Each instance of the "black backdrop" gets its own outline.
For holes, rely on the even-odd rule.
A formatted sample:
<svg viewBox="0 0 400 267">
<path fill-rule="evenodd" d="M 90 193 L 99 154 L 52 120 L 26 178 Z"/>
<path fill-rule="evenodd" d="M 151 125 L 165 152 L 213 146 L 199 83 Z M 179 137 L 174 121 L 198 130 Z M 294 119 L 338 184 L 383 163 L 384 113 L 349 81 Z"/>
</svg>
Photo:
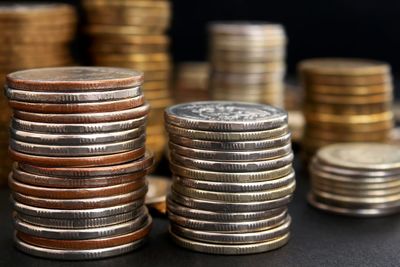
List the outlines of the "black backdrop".
<svg viewBox="0 0 400 267">
<path fill-rule="evenodd" d="M 328 56 L 362 57 L 387 61 L 391 63 L 395 72 L 400 70 L 400 16 L 400 1 L 396 0 L 333 0 L 329 1 L 313 0 L 297 1 L 293 0 L 173 0 L 173 19 L 170 34 L 172 38 L 172 51 L 175 61 L 202 60 L 206 59 L 207 37 L 206 24 L 214 20 L 259 20 L 275 22 L 279 22 L 285 25 L 289 37 L 288 56 L 288 62 L 289 70 L 293 73 L 297 62 L 302 59 L 311 57 Z M 79 0 L 69 1 L 60 1 L 79 5 Z"/>
</svg>

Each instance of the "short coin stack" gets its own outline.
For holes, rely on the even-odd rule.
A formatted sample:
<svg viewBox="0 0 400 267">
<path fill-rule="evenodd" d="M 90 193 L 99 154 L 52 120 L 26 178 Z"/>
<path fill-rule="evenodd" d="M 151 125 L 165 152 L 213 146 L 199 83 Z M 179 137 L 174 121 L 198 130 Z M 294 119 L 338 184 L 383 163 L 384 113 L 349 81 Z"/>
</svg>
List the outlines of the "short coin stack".
<svg viewBox="0 0 400 267">
<path fill-rule="evenodd" d="M 287 122 L 287 115 L 284 111 L 265 105 L 240 102 L 209 101 L 181 104 L 168 108 L 165 113 L 166 125 L 170 140 L 170 164 L 174 178 L 171 193 L 168 198 L 167 210 L 171 222 L 170 231 L 173 239 L 177 244 L 196 251 L 219 254 L 245 254 L 262 252 L 278 248 L 286 244 L 289 238 L 291 219 L 287 212 L 287 206 L 291 199 L 295 186 L 294 172 L 292 168 L 293 156 Z"/>
<path fill-rule="evenodd" d="M 392 81 L 389 64 L 381 62 L 358 59 L 324 58 L 326 59 L 312 59 L 303 61 L 299 66 L 299 71 L 301 76 L 305 94 L 304 113 L 306 121 L 306 127 L 303 140 L 306 158 L 310 158 L 318 148 L 332 143 L 345 142 L 383 142 L 389 140 L 393 125 L 392 98 Z"/>
<path fill-rule="evenodd" d="M 197 101 L 204 101 L 209 100 L 209 92 L 208 88 L 209 72 L 208 64 L 205 62 L 185 62 L 179 64 L 176 70 L 175 86 L 174 87 L 173 94 L 175 103 L 181 103 Z"/>
<path fill-rule="evenodd" d="M 285 51 L 286 39 L 285 32 L 282 25 L 267 23 L 247 23 L 243 22 L 231 23 L 222 23 L 213 23 L 210 28 L 210 56 L 209 54 L 211 76 L 210 81 L 211 98 L 217 100 L 226 100 L 256 102 L 264 103 L 276 106 L 283 106 L 284 87 L 283 82 L 285 71 Z"/>
<path fill-rule="evenodd" d="M 17 70 L 38 67 L 47 67 L 62 66 L 66 64 L 71 64 L 72 58 L 69 52 L 69 44 L 74 37 L 77 17 L 72 6 L 61 4 L 52 4 L 24 3 L 20 4 L 2 3 L 0 7 L 0 85 L 3 89 L 6 74 Z M 8 132 L 9 120 L 11 116 L 7 101 L 2 93 L 0 100 L 0 109 L 1 113 L 0 120 L 0 154 L 3 160 L 0 166 L 0 184 L 6 181 L 7 174 L 11 168 L 11 162 L 8 162 L 6 155 L 8 147 Z"/>
<path fill-rule="evenodd" d="M 373 217 L 396 213 L 400 212 L 400 146 L 376 143 L 342 143 L 327 146 L 319 150 L 311 163 L 310 168 L 312 189 L 309 195 L 309 200 L 310 204 L 320 209 L 331 212 L 350 216 Z"/>
<path fill-rule="evenodd" d="M 16 162 L 9 177 L 9 185 L 12 190 L 12 201 L 15 209 L 14 220 L 16 231 L 15 241 L 18 248 L 32 255 L 60 259 L 88 259 L 101 258 L 121 254 L 135 249 L 143 243 L 151 227 L 151 218 L 143 204 L 147 189 L 145 176 L 152 163 L 152 156 L 145 152 L 145 124 L 149 106 L 145 103 L 141 88 L 143 77 L 141 73 L 124 69 L 87 67 L 62 67 L 37 69 L 15 72 L 8 75 L 6 92 L 10 105 L 14 110 L 11 126 L 10 155 Z"/>
<path fill-rule="evenodd" d="M 110 66 L 130 68 L 144 72 L 146 78 L 143 88 L 146 99 L 150 103 L 151 107 L 148 120 L 147 145 L 154 153 L 157 162 L 164 153 L 167 140 L 164 128 L 163 115 L 164 109 L 173 103 L 170 91 L 171 75 L 171 59 L 168 52 L 169 46 L 169 41 L 166 31 L 169 27 L 171 16 L 170 2 L 163 0 L 146 1 L 140 0 L 126 0 L 122 1 L 108 0 L 84 0 L 83 4 L 88 24 L 87 30 L 91 40 L 90 50 L 93 63 L 100 66 Z"/>
</svg>

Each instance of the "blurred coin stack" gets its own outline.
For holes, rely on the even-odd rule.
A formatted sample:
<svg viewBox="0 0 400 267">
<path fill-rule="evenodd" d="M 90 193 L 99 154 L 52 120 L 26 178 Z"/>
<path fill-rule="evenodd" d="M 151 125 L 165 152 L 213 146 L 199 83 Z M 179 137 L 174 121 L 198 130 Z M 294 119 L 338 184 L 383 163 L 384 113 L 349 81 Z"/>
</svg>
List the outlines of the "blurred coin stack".
<svg viewBox="0 0 400 267">
<path fill-rule="evenodd" d="M 9 185 L 12 190 L 12 201 L 14 205 L 14 224 L 16 229 L 15 242 L 17 247 L 27 253 L 38 256 L 60 259 L 90 259 L 101 258 L 125 253 L 138 247 L 143 243 L 151 228 L 151 218 L 143 204 L 147 188 L 145 176 L 152 163 L 152 156 L 145 152 L 145 125 L 149 106 L 145 103 L 141 88 L 143 77 L 141 73 L 120 68 L 82 67 L 62 67 L 35 69 L 15 72 L 8 75 L 6 93 L 14 113 L 11 124 L 10 155 L 16 162 L 9 177 Z"/>
<path fill-rule="evenodd" d="M 319 150 L 313 160 L 310 166 L 311 180 L 312 187 L 308 198 L 311 205 L 322 210 L 340 214 L 352 216 L 371 217 L 381 216 L 400 212 L 400 147 L 392 145 L 377 143 L 342 143 L 327 146 Z"/>
<path fill-rule="evenodd" d="M 209 92 L 208 88 L 209 72 L 208 64 L 205 62 L 185 62 L 179 64 L 177 68 L 175 80 L 175 85 L 173 93 L 175 103 L 180 103 L 198 101 L 202 101 L 209 100 Z"/>
<path fill-rule="evenodd" d="M 306 125 L 303 142 L 306 159 L 310 158 L 320 147 L 333 143 L 344 142 L 384 142 L 389 140 L 393 126 L 392 97 L 392 81 L 389 64 L 381 62 L 358 59 L 325 58 L 327 59 L 312 59 L 303 61 L 299 66 L 299 70 L 305 92 L 304 113 L 306 121 Z"/>
<path fill-rule="evenodd" d="M 240 22 L 236 23 L 215 23 L 210 26 L 210 53 L 209 57 L 210 63 L 210 94 L 212 99 L 219 100 L 245 101 L 252 102 L 259 102 L 281 107 L 283 106 L 284 87 L 283 82 L 285 70 L 285 46 L 287 42 L 285 32 L 282 25 L 266 23 L 249 23 Z"/>
<path fill-rule="evenodd" d="M 161 0 L 150 1 L 144 0 L 127 0 L 123 1 L 105 0 L 84 0 L 83 3 L 88 23 L 87 30 L 91 40 L 90 50 L 93 63 L 100 66 L 112 66 L 129 68 L 145 72 L 144 94 L 151 107 L 148 120 L 147 139 L 147 145 L 154 153 L 157 162 L 162 157 L 167 141 L 164 127 L 163 116 L 164 109 L 173 103 L 170 91 L 171 61 L 169 53 L 169 40 L 166 34 L 171 18 L 171 9 L 169 1 Z"/>
<path fill-rule="evenodd" d="M 4 85 L 6 74 L 17 70 L 36 67 L 61 66 L 67 64 L 71 64 L 72 60 L 69 50 L 69 44 L 72 40 L 75 34 L 76 18 L 75 10 L 71 6 L 63 4 L 52 4 L 24 3 L 20 4 L 2 3 L 0 9 L 0 86 Z M 6 177 L 11 168 L 11 163 L 6 156 L 8 145 L 8 127 L 11 114 L 4 96 L 0 97 L 0 108 L 1 112 L 0 121 L 0 154 L 3 159 L 0 169 L 0 184 L 7 181 Z"/>
<path fill-rule="evenodd" d="M 241 102 L 196 102 L 178 105 L 166 109 L 165 117 L 167 130 L 169 134 L 170 162 L 173 178 L 171 193 L 168 198 L 167 210 L 171 224 L 170 232 L 174 241 L 182 246 L 196 251 L 219 254 L 245 254 L 262 252 L 278 248 L 286 244 L 289 238 L 291 219 L 287 212 L 287 206 L 291 199 L 295 186 L 295 179 L 292 167 L 293 156 L 292 152 L 286 112 L 271 106 Z"/>
</svg>

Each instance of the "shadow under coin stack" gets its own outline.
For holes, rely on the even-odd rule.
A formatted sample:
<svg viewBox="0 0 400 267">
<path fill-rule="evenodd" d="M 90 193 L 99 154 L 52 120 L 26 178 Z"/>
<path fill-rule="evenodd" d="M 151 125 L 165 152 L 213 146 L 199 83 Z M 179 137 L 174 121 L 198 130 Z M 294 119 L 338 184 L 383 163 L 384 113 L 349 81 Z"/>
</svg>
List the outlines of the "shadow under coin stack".
<svg viewBox="0 0 400 267">
<path fill-rule="evenodd" d="M 169 42 L 166 32 L 169 26 L 171 17 L 170 1 L 158 0 L 153 1 L 133 0 L 120 1 L 110 0 L 85 0 L 83 3 L 88 23 L 87 30 L 91 40 L 90 50 L 93 63 L 100 66 L 108 66 L 123 67 L 138 70 L 145 73 L 145 82 L 143 86 L 144 94 L 151 107 L 149 114 L 146 145 L 154 152 L 155 162 L 159 161 L 164 153 L 167 140 L 164 126 L 163 115 L 164 109 L 172 104 L 172 99 L 170 91 L 171 75 L 171 60 L 168 52 Z"/>
<path fill-rule="evenodd" d="M 124 69 L 93 67 L 66 67 L 37 69 L 15 72 L 8 75 L 6 92 L 8 96 L 10 105 L 14 110 L 11 126 L 10 155 L 16 161 L 9 179 L 14 209 L 14 223 L 16 230 L 15 242 L 17 247 L 27 253 L 41 257 L 70 260 L 103 258 L 128 252 L 142 245 L 151 228 L 152 221 L 144 205 L 147 188 L 145 177 L 152 164 L 152 156 L 145 152 L 145 123 L 149 107 L 145 103 L 141 88 L 143 77 L 141 73 Z"/>
<path fill-rule="evenodd" d="M 177 103 L 181 103 L 197 101 L 204 101 L 209 100 L 209 92 L 208 88 L 209 74 L 209 70 L 207 62 L 185 62 L 180 64 L 177 68 L 174 91 L 173 90 L 174 100 Z"/>
<path fill-rule="evenodd" d="M 344 142 L 383 142 L 388 141 L 393 128 L 392 95 L 392 80 L 388 64 L 381 62 L 357 59 L 324 58 L 326 59 L 312 59 L 303 61 L 299 66 L 299 71 L 301 76 L 305 94 L 304 112 L 306 125 L 303 141 L 305 159 L 309 159 L 320 147 L 333 143 Z"/>
<path fill-rule="evenodd" d="M 275 106 L 283 107 L 284 87 L 283 80 L 285 72 L 285 51 L 286 39 L 285 32 L 282 25 L 266 23 L 249 23 L 240 22 L 236 23 L 215 23 L 210 26 L 210 69 L 211 73 L 210 80 L 210 94 L 212 99 L 217 100 L 224 100 L 257 102 L 269 104 Z"/>
<path fill-rule="evenodd" d="M 287 212 L 287 206 L 291 199 L 295 186 L 295 179 L 292 167 L 293 156 L 292 152 L 286 112 L 266 105 L 241 102 L 209 101 L 211 102 L 196 102 L 178 105 L 168 108 L 165 113 L 166 125 L 169 135 L 170 159 L 170 165 L 174 176 L 171 193 L 168 198 L 167 209 L 171 224 L 170 232 L 174 241 L 181 246 L 200 252 L 219 254 L 246 254 L 263 252 L 279 248 L 289 241 L 291 219 Z"/>
<path fill-rule="evenodd" d="M 311 179 L 311 191 L 308 197 L 310 204 L 317 208 L 322 210 L 344 215 L 364 217 L 376 217 L 400 212 L 400 147 L 392 145 L 376 143 L 342 143 L 327 146 L 319 150 L 313 160 L 310 166 Z"/>
<path fill-rule="evenodd" d="M 4 86 L 5 78 L 6 74 L 17 70 L 38 67 L 48 67 L 61 66 L 67 64 L 71 64 L 72 60 L 69 50 L 69 44 L 74 37 L 77 18 L 73 7 L 65 4 L 52 4 L 24 3 L 20 4 L 2 3 L 0 9 L 0 87 Z M 7 181 L 7 175 L 11 168 L 11 162 L 7 159 L 8 141 L 8 130 L 11 114 L 4 95 L 1 95 L 0 100 L 0 155 L 3 159 L 0 168 L 0 184 Z"/>
</svg>

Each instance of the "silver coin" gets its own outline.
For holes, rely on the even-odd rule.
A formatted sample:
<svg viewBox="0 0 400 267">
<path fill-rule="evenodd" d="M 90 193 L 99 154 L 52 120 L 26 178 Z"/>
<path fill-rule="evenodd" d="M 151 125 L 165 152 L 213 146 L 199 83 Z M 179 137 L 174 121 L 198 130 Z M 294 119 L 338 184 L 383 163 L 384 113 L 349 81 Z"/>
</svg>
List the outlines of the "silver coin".
<svg viewBox="0 0 400 267">
<path fill-rule="evenodd" d="M 272 148 L 265 150 L 241 151 L 225 151 L 205 150 L 199 149 L 189 148 L 182 146 L 169 142 L 169 148 L 171 152 L 187 157 L 195 159 L 211 159 L 217 161 L 258 161 L 278 158 L 287 155 L 292 152 L 291 145 L 290 143 L 283 146 L 282 147 Z"/>
<path fill-rule="evenodd" d="M 171 134 L 169 136 L 169 140 L 174 143 L 182 146 L 200 149 L 211 150 L 216 150 L 227 151 L 231 150 L 233 151 L 252 150 L 256 150 L 280 147 L 290 143 L 291 138 L 291 134 L 287 133 L 279 137 L 269 139 L 253 141 L 219 142 L 215 141 L 199 140 L 193 139 Z"/>
<path fill-rule="evenodd" d="M 225 172 L 253 172 L 269 170 L 276 169 L 287 165 L 293 162 L 293 153 L 291 153 L 282 157 L 269 160 L 258 161 L 250 162 L 226 162 L 206 160 L 194 159 L 176 154 L 171 152 L 171 158 L 173 162 L 183 165 L 184 167 L 195 168 L 203 170 Z"/>
<path fill-rule="evenodd" d="M 11 123 L 11 127 L 17 130 L 25 131 L 30 132 L 36 132 L 60 134 L 87 133 L 100 133 L 122 131 L 131 129 L 143 126 L 146 122 L 147 116 L 138 118 L 124 121 L 97 123 L 71 124 L 42 123 L 38 122 L 34 122 L 26 121 L 15 118 L 12 119 Z"/>
<path fill-rule="evenodd" d="M 61 207 L 64 209 L 71 209 L 73 210 L 78 208 L 83 209 L 94 206 L 109 207 L 121 203 L 127 200 L 135 200 L 144 197 L 147 191 L 147 186 L 144 187 L 126 194 L 122 194 L 104 197 L 91 198 L 79 199 L 51 199 L 29 196 L 15 192 L 12 192 L 12 195 L 15 200 L 22 203 L 27 204 L 35 203 L 34 205 L 40 207 L 50 207 L 54 208 Z"/>
<path fill-rule="evenodd" d="M 82 229 L 103 227 L 118 224 L 124 223 L 134 219 L 146 212 L 146 207 L 141 207 L 130 212 L 104 217 L 95 218 L 87 219 L 60 219 L 40 217 L 35 216 L 27 215 L 23 213 L 18 213 L 18 218 L 25 222 L 33 225 L 45 227 L 50 228 L 73 229 Z"/>
<path fill-rule="evenodd" d="M 74 157 L 100 155 L 106 155 L 120 153 L 141 148 L 145 145 L 146 136 L 143 135 L 138 138 L 126 141 L 110 143 L 101 144 L 83 145 L 74 145 L 70 146 L 66 145 L 61 146 L 53 145 L 46 145 L 22 142 L 10 138 L 10 146 L 13 150 L 33 155 L 50 156 L 61 156 Z"/>
<path fill-rule="evenodd" d="M 33 91 L 27 91 L 15 89 L 7 87 L 5 91 L 6 92 L 6 96 L 10 99 L 28 102 L 56 103 L 64 104 L 73 103 L 108 101 L 117 100 L 134 97 L 138 96 L 142 94 L 141 87 L 136 87 L 124 89 L 116 90 L 103 91 L 93 92 L 55 92 Z"/>
<path fill-rule="evenodd" d="M 190 208 L 204 210 L 208 211 L 233 213 L 238 212 L 253 212 L 262 211 L 285 207 L 292 200 L 292 195 L 288 195 L 278 199 L 264 201 L 254 202 L 228 203 L 228 202 L 204 200 L 187 197 L 176 192 L 172 191 L 169 197 L 174 201 L 179 204 Z"/>
<path fill-rule="evenodd" d="M 11 200 L 14 210 L 20 213 L 32 216 L 43 218 L 61 219 L 62 220 L 66 219 L 75 220 L 81 220 L 99 218 L 108 217 L 117 215 L 122 214 L 136 210 L 144 206 L 144 199 L 140 199 L 124 204 L 116 205 L 111 207 L 91 209 L 70 210 L 62 209 L 51 209 L 36 207 L 24 204 L 16 201 L 12 198 Z"/>
<path fill-rule="evenodd" d="M 14 117 L 22 119 L 25 118 L 29 118 L 29 121 L 45 122 L 52 123 L 96 123 L 103 122 L 122 121 L 137 118 L 143 116 L 147 114 L 149 110 L 149 104 L 145 103 L 144 105 L 130 109 L 117 111 L 108 112 L 88 113 L 62 114 L 53 113 L 51 114 L 37 113 L 15 110 L 13 112 Z"/>
<path fill-rule="evenodd" d="M 265 171 L 253 172 L 218 172 L 202 170 L 197 169 L 193 168 L 188 168 L 175 163 L 170 160 L 170 166 L 171 170 L 175 175 L 193 179 L 197 180 L 219 182 L 241 183 L 248 182 L 257 182 L 269 180 L 273 180 L 288 175 L 294 171 L 291 164 L 286 165 L 280 168 Z"/>
<path fill-rule="evenodd" d="M 21 131 L 10 128 L 11 138 L 28 143 L 40 144 L 47 145 L 49 144 L 54 145 L 80 145 L 99 144 L 115 142 L 119 142 L 137 138 L 145 133 L 145 126 L 140 126 L 140 127 L 123 131 L 115 132 L 104 133 L 88 134 L 54 134 L 36 133 Z"/>
<path fill-rule="evenodd" d="M 181 237 L 175 234 L 170 231 L 171 236 L 174 242 L 178 245 L 188 249 L 200 252 L 213 254 L 232 255 L 238 255 L 249 254 L 260 253 L 276 249 L 281 247 L 285 245 L 289 241 L 290 235 L 289 233 L 281 237 L 270 240 L 263 242 L 251 244 L 239 245 L 214 244 L 202 242 L 195 241 Z"/>
<path fill-rule="evenodd" d="M 169 211 L 177 215 L 191 219 L 219 222 L 246 221 L 252 221 L 259 220 L 272 217 L 279 214 L 287 211 L 287 208 L 280 208 L 262 211 L 254 212 L 241 212 L 237 213 L 217 212 L 189 208 L 176 203 L 170 198 L 168 198 L 167 205 Z"/>
<path fill-rule="evenodd" d="M 22 232 L 26 234 L 43 238 L 66 240 L 76 240 L 91 239 L 107 237 L 121 235 L 135 231 L 143 227 L 147 223 L 149 214 L 145 213 L 133 220 L 119 224 L 114 224 L 114 225 L 96 228 L 80 229 L 70 229 L 48 228 L 40 226 L 35 226 L 20 220 L 18 217 L 14 218 L 14 226 L 16 230 Z"/>
<path fill-rule="evenodd" d="M 287 186 L 295 181 L 295 176 L 294 171 L 288 175 L 277 179 L 258 182 L 242 183 L 216 182 L 206 181 L 191 179 L 184 177 L 174 176 L 174 182 L 183 186 L 201 190 L 213 191 L 222 192 L 238 192 L 236 193 L 253 192 L 271 190 Z"/>
<path fill-rule="evenodd" d="M 24 252 L 35 256 L 53 259 L 62 260 L 81 260 L 100 259 L 119 255 L 127 253 L 138 248 L 142 246 L 147 239 L 143 239 L 133 242 L 118 246 L 112 247 L 89 250 L 60 250 L 38 247 L 24 242 L 20 240 L 16 237 L 14 237 L 15 244 L 18 249 Z"/>
<path fill-rule="evenodd" d="M 229 141 L 241 141 L 245 140 L 247 141 L 258 140 L 262 140 L 276 138 L 289 133 L 289 129 L 286 124 L 277 128 L 259 131 L 228 132 L 216 131 L 207 131 L 201 130 L 187 129 L 169 124 L 167 122 L 166 127 L 168 133 L 171 134 L 193 139 L 196 139 L 212 141 Z"/>
<path fill-rule="evenodd" d="M 195 219 L 187 218 L 178 215 L 174 215 L 170 210 L 168 213 L 168 217 L 172 224 L 176 224 L 186 228 L 189 228 L 193 230 L 232 233 L 243 233 L 259 231 L 274 228 L 284 223 L 284 221 L 287 216 L 286 212 L 274 216 L 274 217 L 263 219 L 256 221 L 245 221 L 219 222 L 207 221 Z"/>
<path fill-rule="evenodd" d="M 177 235 L 182 236 L 189 239 L 198 241 L 203 242 L 221 244 L 251 244 L 256 243 L 263 242 L 274 239 L 289 233 L 291 220 L 289 215 L 283 222 L 284 223 L 271 228 L 262 230 L 252 231 L 250 228 L 248 232 L 234 233 L 217 232 L 209 231 L 196 230 L 188 228 L 173 224 L 171 224 L 170 230 Z"/>
</svg>

